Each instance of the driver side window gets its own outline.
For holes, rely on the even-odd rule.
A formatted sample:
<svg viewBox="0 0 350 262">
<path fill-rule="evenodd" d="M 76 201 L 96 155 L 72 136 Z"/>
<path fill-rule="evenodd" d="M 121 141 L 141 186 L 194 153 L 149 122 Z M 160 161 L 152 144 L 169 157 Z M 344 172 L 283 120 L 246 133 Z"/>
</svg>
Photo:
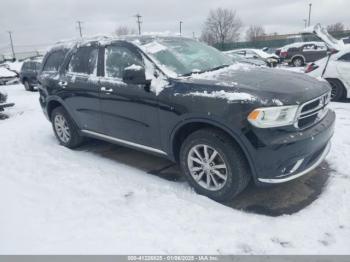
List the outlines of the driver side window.
<svg viewBox="0 0 350 262">
<path fill-rule="evenodd" d="M 108 77 L 114 78 L 118 78 L 122 79 L 124 69 L 132 65 L 136 65 L 143 66 L 142 59 L 133 52 L 128 49 L 128 48 L 121 46 L 107 46 L 105 49 L 105 76 Z"/>
</svg>

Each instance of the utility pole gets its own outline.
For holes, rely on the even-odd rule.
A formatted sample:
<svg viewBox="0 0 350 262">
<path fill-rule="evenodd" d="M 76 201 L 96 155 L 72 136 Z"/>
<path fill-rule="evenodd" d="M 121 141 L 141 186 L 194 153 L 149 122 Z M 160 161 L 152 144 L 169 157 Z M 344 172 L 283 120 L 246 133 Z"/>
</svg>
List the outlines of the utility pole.
<svg viewBox="0 0 350 262">
<path fill-rule="evenodd" d="M 83 37 L 82 32 L 82 23 L 84 22 L 80 21 L 77 21 L 79 32 L 81 39 Z"/>
<path fill-rule="evenodd" d="M 309 28 L 311 24 L 311 15 L 312 3 L 310 3 L 309 6 L 309 13 L 308 24 Z"/>
<path fill-rule="evenodd" d="M 180 37 L 182 34 L 182 25 L 183 21 L 180 21 L 179 23 Z"/>
<path fill-rule="evenodd" d="M 303 19 L 304 23 L 304 26 L 306 29 L 308 21 L 307 19 Z"/>
<path fill-rule="evenodd" d="M 16 59 L 14 48 L 13 44 L 12 35 L 12 31 L 7 31 L 9 35 L 10 39 L 11 49 L 12 51 L 12 55 L 13 59 Z"/>
<path fill-rule="evenodd" d="M 138 30 L 140 36 L 141 34 L 141 25 L 142 21 L 141 23 L 141 17 L 143 17 L 139 14 L 136 14 L 135 17 L 137 18 Z"/>
</svg>

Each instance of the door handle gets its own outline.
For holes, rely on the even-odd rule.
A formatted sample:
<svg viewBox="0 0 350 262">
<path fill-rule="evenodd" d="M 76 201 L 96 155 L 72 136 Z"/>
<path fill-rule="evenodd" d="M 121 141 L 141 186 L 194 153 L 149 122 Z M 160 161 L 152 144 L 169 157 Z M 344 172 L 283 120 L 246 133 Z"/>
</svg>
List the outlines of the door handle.
<svg viewBox="0 0 350 262">
<path fill-rule="evenodd" d="M 67 87 L 68 83 L 65 81 L 59 81 L 58 84 L 63 88 Z"/>
<path fill-rule="evenodd" d="M 112 88 L 101 87 L 100 90 L 102 92 L 110 93 L 114 91 L 114 89 Z"/>
</svg>

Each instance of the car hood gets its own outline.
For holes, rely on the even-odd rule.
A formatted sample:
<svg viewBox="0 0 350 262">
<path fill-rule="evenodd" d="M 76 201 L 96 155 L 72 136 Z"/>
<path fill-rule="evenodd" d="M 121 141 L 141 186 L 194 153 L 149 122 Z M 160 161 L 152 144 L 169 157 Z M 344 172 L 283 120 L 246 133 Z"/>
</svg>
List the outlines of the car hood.
<svg viewBox="0 0 350 262">
<path fill-rule="evenodd" d="M 314 34 L 315 35 L 327 44 L 328 47 L 335 49 L 339 51 L 344 49 L 345 47 L 345 45 L 343 41 L 335 38 L 328 33 L 327 29 L 321 26 L 321 24 L 317 24 L 314 26 L 312 26 L 305 29 L 304 30 L 303 32 L 306 33 Z"/>
<path fill-rule="evenodd" d="M 225 92 L 230 94 L 235 93 L 240 93 L 255 97 L 254 101 L 258 101 L 265 105 L 288 105 L 301 104 L 317 97 L 329 91 L 330 87 L 327 82 L 318 80 L 303 74 L 280 69 L 263 68 L 241 64 L 235 64 L 235 65 L 216 71 L 193 75 L 193 76 L 181 79 L 182 82 L 190 83 L 194 84 L 189 92 Z"/>
</svg>

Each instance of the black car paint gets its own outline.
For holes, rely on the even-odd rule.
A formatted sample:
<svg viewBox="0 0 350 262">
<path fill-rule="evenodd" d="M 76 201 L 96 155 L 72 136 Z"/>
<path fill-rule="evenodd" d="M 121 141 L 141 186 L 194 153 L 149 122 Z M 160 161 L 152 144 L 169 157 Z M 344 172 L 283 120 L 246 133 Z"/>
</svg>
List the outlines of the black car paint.
<svg viewBox="0 0 350 262">
<path fill-rule="evenodd" d="M 270 106 L 278 106 L 277 100 L 285 105 L 301 104 L 330 91 L 330 85 L 300 74 L 270 69 L 254 68 L 247 70 L 222 71 L 217 78 L 224 84 L 219 85 L 217 80 L 197 79 L 193 77 L 186 77 L 178 79 L 168 78 L 168 84 L 159 95 L 148 91 L 144 86 L 123 84 L 119 82 L 106 81 L 103 76 L 104 72 L 103 52 L 104 46 L 100 45 L 97 78 L 88 78 L 75 86 L 70 87 L 66 71 L 67 65 L 75 49 L 69 50 L 58 73 L 52 73 L 40 72 L 40 103 L 48 119 L 52 107 L 58 104 L 63 106 L 68 111 L 80 130 L 88 130 L 156 149 L 161 154 L 171 160 L 176 162 L 179 145 L 177 139 L 179 133 L 192 125 L 209 125 L 220 129 L 229 134 L 240 147 L 248 160 L 255 182 L 259 184 L 256 178 L 273 178 L 280 175 L 280 169 L 292 163 L 296 157 L 303 156 L 307 157 L 324 148 L 332 136 L 335 117 L 334 112 L 330 110 L 324 119 L 306 130 L 299 130 L 293 127 L 285 127 L 262 129 L 252 126 L 247 120 L 248 115 L 254 108 Z M 223 90 L 233 92 L 245 92 L 257 98 L 251 101 L 236 101 L 229 104 L 225 99 L 187 95 L 192 92 L 217 91 Z M 113 87 L 114 91 L 109 94 L 99 92 L 102 86 L 107 88 Z M 67 82 L 69 86 L 63 87 L 59 85 L 63 82 Z M 133 46 L 134 51 L 142 53 L 137 47 Z M 229 86 L 233 81 L 238 84 Z M 132 44 L 125 42 L 126 46 Z M 120 45 L 120 40 L 115 43 Z M 162 74 L 160 69 L 158 73 Z"/>
</svg>

